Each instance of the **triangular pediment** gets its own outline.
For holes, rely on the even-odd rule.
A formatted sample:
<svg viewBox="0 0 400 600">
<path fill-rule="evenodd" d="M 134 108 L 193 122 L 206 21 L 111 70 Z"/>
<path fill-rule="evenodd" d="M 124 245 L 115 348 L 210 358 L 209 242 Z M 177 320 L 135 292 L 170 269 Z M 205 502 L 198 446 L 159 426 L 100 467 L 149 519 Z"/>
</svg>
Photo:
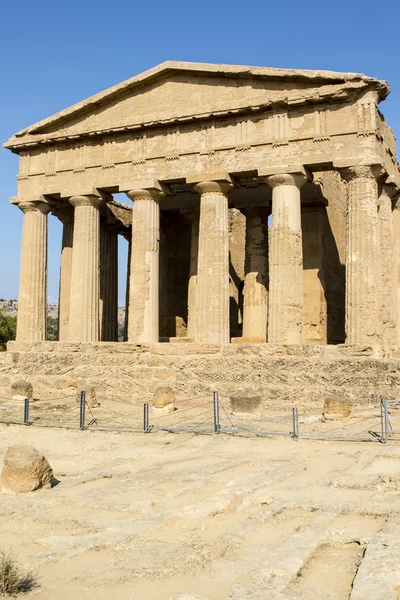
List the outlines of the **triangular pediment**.
<svg viewBox="0 0 400 600">
<path fill-rule="evenodd" d="M 143 73 L 60 112 L 15 134 L 4 146 L 16 151 L 25 146 L 63 138 L 71 139 L 156 125 L 182 122 L 249 110 L 256 110 L 267 106 L 319 102 L 337 98 L 341 100 L 369 89 L 375 89 L 382 100 L 389 91 L 386 83 L 363 75 L 321 71 L 287 70 L 258 67 L 248 67 L 186 63 L 170 61 Z"/>
</svg>

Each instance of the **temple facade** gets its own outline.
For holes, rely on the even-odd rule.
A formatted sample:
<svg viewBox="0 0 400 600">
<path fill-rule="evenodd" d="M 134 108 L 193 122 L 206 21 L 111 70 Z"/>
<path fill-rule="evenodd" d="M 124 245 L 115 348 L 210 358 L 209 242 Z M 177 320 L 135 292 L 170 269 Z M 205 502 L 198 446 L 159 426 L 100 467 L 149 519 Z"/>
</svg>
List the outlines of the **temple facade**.
<svg viewBox="0 0 400 600">
<path fill-rule="evenodd" d="M 126 237 L 128 248 L 125 340 L 137 344 L 180 341 L 203 343 L 350 344 L 394 347 L 400 345 L 400 192 L 400 176 L 394 135 L 377 107 L 390 91 L 386 83 L 360 74 L 171 62 L 167 62 L 75 105 L 15 134 L 4 146 L 20 156 L 17 196 L 10 200 L 24 212 L 20 280 L 17 343 L 46 341 L 47 255 L 47 221 L 51 214 L 64 224 L 60 260 L 59 336 L 61 342 L 117 341 L 118 275 L 118 235 Z"/>
</svg>

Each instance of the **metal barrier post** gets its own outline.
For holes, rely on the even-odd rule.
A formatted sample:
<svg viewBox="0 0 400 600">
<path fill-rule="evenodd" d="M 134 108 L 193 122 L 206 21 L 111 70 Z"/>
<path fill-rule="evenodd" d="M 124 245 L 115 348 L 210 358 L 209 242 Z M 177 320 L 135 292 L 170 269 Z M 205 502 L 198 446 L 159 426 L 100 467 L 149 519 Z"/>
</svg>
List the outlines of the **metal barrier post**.
<svg viewBox="0 0 400 600">
<path fill-rule="evenodd" d="M 148 403 L 144 403 L 144 418 L 143 427 L 144 433 L 148 433 L 149 431 L 149 405 Z"/>
<path fill-rule="evenodd" d="M 292 435 L 293 439 L 297 440 L 299 438 L 298 419 L 298 408 L 293 406 L 292 411 L 292 416 L 293 430 Z"/>
<path fill-rule="evenodd" d="M 79 425 L 81 430 L 85 430 L 85 417 L 86 397 L 86 392 L 81 390 L 80 395 L 80 421 Z"/>
<path fill-rule="evenodd" d="M 214 391 L 213 394 L 213 405 L 214 427 L 214 433 L 216 434 L 220 434 L 220 424 L 219 405 L 219 401 L 218 392 Z"/>
<path fill-rule="evenodd" d="M 388 439 L 389 424 L 388 411 L 388 401 L 385 397 L 383 400 L 384 406 L 384 443 L 387 443 Z"/>
<path fill-rule="evenodd" d="M 382 444 L 386 444 L 387 440 L 387 434 L 385 436 L 385 401 L 383 397 L 384 396 L 379 396 L 379 398 L 381 406 L 381 440 L 380 440 Z M 387 428 L 386 431 L 387 432 Z"/>
<path fill-rule="evenodd" d="M 26 398 L 24 400 L 24 424 L 27 425 L 29 424 L 29 400 L 30 399 Z"/>
</svg>

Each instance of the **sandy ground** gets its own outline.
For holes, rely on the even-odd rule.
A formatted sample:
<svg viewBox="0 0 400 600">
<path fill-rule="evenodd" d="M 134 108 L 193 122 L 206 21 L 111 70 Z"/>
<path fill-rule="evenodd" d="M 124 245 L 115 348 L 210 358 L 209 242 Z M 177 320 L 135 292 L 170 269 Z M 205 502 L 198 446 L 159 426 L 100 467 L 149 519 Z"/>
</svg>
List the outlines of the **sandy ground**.
<svg viewBox="0 0 400 600">
<path fill-rule="evenodd" d="M 0 495 L 0 546 L 14 551 L 23 567 L 37 571 L 40 586 L 30 594 L 38 600 L 94 599 L 143 600 L 275 600 L 283 599 L 369 600 L 400 599 L 400 443 L 322 441 L 162 432 L 140 433 L 66 430 L 1 424 L 0 429 L 0 461 L 8 445 L 18 441 L 30 442 L 45 453 L 59 482 L 53 489 L 17 496 Z"/>
</svg>

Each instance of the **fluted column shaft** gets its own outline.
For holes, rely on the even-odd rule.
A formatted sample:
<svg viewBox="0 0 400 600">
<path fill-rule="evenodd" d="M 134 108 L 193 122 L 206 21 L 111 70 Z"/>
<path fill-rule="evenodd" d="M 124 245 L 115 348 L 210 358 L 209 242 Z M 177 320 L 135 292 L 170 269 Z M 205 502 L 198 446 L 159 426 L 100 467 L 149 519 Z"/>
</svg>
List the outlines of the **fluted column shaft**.
<svg viewBox="0 0 400 600">
<path fill-rule="evenodd" d="M 103 341 L 118 341 L 118 233 L 115 227 L 100 224 L 100 304 L 99 308 L 100 330 L 100 339 Z"/>
<path fill-rule="evenodd" d="M 301 343 L 303 315 L 303 266 L 302 243 L 300 189 L 308 179 L 303 173 L 285 174 L 267 176 L 266 181 L 272 188 L 272 225 L 270 229 L 269 250 L 269 302 L 268 341 L 275 343 L 285 343 L 296 344 Z"/>
<path fill-rule="evenodd" d="M 128 334 L 129 312 L 130 285 L 131 254 L 131 234 L 129 239 L 124 235 L 125 239 L 127 239 L 128 243 L 127 263 L 126 280 L 125 306 L 124 332 L 123 340 L 128 342 Z"/>
<path fill-rule="evenodd" d="M 398 198 L 395 203 L 392 215 L 393 217 L 393 232 L 395 256 L 394 257 L 394 267 L 395 273 L 394 277 L 396 312 L 396 344 L 400 347 L 400 203 Z"/>
<path fill-rule="evenodd" d="M 206 181 L 195 184 L 194 188 L 201 195 L 200 208 L 196 302 L 196 341 L 206 343 L 229 343 L 229 289 L 228 200 L 227 195 L 232 187 L 230 183 L 211 181 Z"/>
<path fill-rule="evenodd" d="M 255 341 L 266 342 L 267 336 L 268 291 L 268 209 L 259 207 L 250 207 L 242 210 L 246 217 L 246 239 L 245 262 L 245 275 L 243 293 L 243 338 L 251 338 Z"/>
<path fill-rule="evenodd" d="M 96 196 L 74 196 L 68 200 L 74 207 L 74 222 L 71 279 L 69 340 L 76 342 L 94 342 L 99 340 L 100 329 L 99 324 L 99 280 L 100 220 L 98 208 L 103 199 Z"/>
<path fill-rule="evenodd" d="M 17 205 L 24 213 L 24 221 L 23 226 L 18 309 L 17 332 L 17 341 L 41 341 L 46 339 L 47 301 L 47 217 L 49 206 L 43 202 L 24 202 Z"/>
<path fill-rule="evenodd" d="M 133 202 L 130 283 L 129 315 L 128 330 L 128 341 L 136 343 L 159 342 L 159 248 L 160 226 L 160 213 L 159 202 L 163 195 L 158 189 L 150 188 L 146 189 L 133 189 L 126 194 Z"/>
<path fill-rule="evenodd" d="M 378 215 L 378 191 L 377 178 L 380 173 L 380 168 L 369 166 L 358 166 L 341 170 L 341 174 L 348 182 L 348 198 L 346 248 L 346 340 L 348 344 L 377 344 L 381 343 L 380 278 L 380 253 Z"/>
<path fill-rule="evenodd" d="M 68 331 L 70 312 L 71 273 L 72 265 L 73 228 L 74 214 L 73 209 L 71 206 L 67 209 L 57 210 L 56 215 L 63 224 L 61 256 L 60 273 L 59 297 L 58 318 L 58 327 L 59 341 L 68 341 Z"/>
<path fill-rule="evenodd" d="M 392 203 L 392 198 L 397 189 L 390 186 L 384 185 L 379 200 L 379 214 L 378 212 L 379 226 L 380 256 L 381 272 L 381 290 L 380 294 L 381 302 L 382 342 L 384 346 L 392 346 L 397 344 L 397 334 L 396 330 L 397 320 L 397 289 L 396 276 L 395 253 L 395 244 L 393 218 Z"/>
<path fill-rule="evenodd" d="M 198 256 L 199 232 L 199 222 L 200 212 L 194 212 L 186 215 L 191 223 L 191 237 L 190 260 L 188 290 L 188 305 L 187 328 L 187 337 L 195 340 L 196 328 L 196 308 L 197 286 Z"/>
</svg>

